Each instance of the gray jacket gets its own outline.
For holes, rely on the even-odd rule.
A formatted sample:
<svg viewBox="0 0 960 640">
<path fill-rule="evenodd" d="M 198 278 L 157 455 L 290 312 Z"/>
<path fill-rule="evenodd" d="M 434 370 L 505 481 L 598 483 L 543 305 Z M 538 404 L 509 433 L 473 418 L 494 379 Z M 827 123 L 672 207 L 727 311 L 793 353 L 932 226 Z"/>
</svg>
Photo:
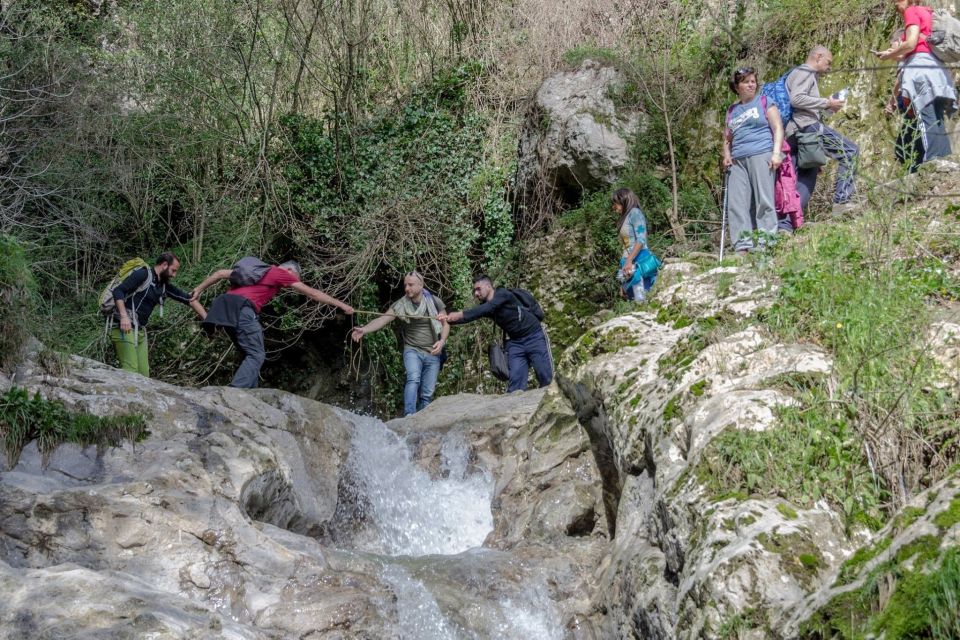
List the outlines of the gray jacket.
<svg viewBox="0 0 960 640">
<path fill-rule="evenodd" d="M 820 111 L 826 107 L 829 99 L 820 97 L 816 71 L 810 65 L 802 64 L 792 71 L 786 80 L 786 87 L 789 94 L 793 112 L 791 121 L 787 123 L 785 132 L 787 136 L 791 136 L 799 129 L 820 122 Z"/>
</svg>

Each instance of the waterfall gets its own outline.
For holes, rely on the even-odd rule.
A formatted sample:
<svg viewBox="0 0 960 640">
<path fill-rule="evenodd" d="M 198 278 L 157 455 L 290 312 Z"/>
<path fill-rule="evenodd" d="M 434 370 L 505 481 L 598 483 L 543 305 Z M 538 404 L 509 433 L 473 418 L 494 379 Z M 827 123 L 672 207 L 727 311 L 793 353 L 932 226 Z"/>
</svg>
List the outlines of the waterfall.
<svg viewBox="0 0 960 640">
<path fill-rule="evenodd" d="M 489 639 L 560 640 L 564 634 L 542 578 L 525 574 L 509 553 L 481 548 L 485 539 L 493 529 L 492 501 L 495 481 L 489 473 L 470 467 L 471 451 L 465 435 L 454 430 L 442 434 L 419 434 L 438 446 L 439 459 L 432 461 L 433 476 L 413 459 L 412 446 L 377 418 L 353 416 L 354 431 L 347 461 L 349 483 L 347 499 L 352 503 L 349 544 L 355 550 L 382 555 L 381 579 L 394 592 L 399 637 L 405 640 L 484 640 Z M 450 588 L 461 583 L 468 575 L 472 586 L 466 589 Z"/>
<path fill-rule="evenodd" d="M 442 478 L 432 479 L 429 473 L 411 460 L 411 452 L 404 440 L 376 418 L 361 417 L 356 419 L 352 446 L 348 461 L 358 502 L 364 504 L 366 525 L 376 530 L 354 537 L 355 544 L 362 550 L 394 556 L 451 555 L 480 546 L 493 527 L 493 518 L 490 507 L 493 490 L 493 479 L 488 474 L 480 472 L 468 473 L 469 448 L 463 436 L 453 434 L 444 439 L 441 449 Z"/>
</svg>

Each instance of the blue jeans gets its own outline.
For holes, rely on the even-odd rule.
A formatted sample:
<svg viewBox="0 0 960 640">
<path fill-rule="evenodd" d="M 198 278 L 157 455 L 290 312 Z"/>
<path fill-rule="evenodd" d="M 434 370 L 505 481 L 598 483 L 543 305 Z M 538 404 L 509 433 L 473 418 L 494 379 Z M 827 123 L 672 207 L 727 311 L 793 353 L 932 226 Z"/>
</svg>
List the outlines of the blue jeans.
<svg viewBox="0 0 960 640">
<path fill-rule="evenodd" d="M 856 144 L 836 131 L 821 123 L 804 127 L 803 131 L 814 131 L 818 128 L 827 155 L 837 160 L 839 164 L 837 173 L 833 203 L 840 204 L 850 201 L 855 193 L 854 179 L 859 155 L 859 149 Z M 801 197 L 802 210 L 807 211 L 807 205 L 815 189 L 819 168 L 797 170 L 797 190 Z M 797 167 L 797 145 L 795 139 L 791 144 L 793 164 Z"/>
<path fill-rule="evenodd" d="M 545 335 L 541 328 L 531 334 L 520 338 L 511 338 L 506 343 L 509 373 L 508 393 L 518 390 L 526 390 L 529 367 L 533 366 L 540 388 L 549 385 L 552 380 L 553 374 L 551 362 Z"/>
<path fill-rule="evenodd" d="M 436 385 L 440 368 L 440 357 L 425 353 L 413 348 L 405 347 L 403 353 L 403 361 L 406 372 L 406 381 L 404 389 L 404 416 L 410 415 L 425 408 L 432 400 Z"/>
</svg>

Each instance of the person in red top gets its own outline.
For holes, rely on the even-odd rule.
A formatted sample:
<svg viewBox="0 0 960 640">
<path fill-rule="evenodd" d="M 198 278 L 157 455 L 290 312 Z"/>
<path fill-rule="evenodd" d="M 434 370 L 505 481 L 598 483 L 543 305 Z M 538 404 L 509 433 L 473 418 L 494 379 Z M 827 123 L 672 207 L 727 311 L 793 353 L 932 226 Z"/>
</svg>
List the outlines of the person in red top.
<svg viewBox="0 0 960 640">
<path fill-rule="evenodd" d="M 241 388 L 257 388 L 259 380 L 259 373 L 266 356 L 263 332 L 258 316 L 263 306 L 270 302 L 283 288 L 290 288 L 318 302 L 340 308 L 348 315 L 353 313 L 353 307 L 301 282 L 299 264 L 294 261 L 289 261 L 277 266 L 271 266 L 259 281 L 253 285 L 232 288 L 214 300 L 203 323 L 209 333 L 219 326 L 226 331 L 244 357 L 229 386 Z M 207 278 L 193 291 L 192 300 L 197 300 L 203 291 L 217 282 L 230 278 L 232 269 L 223 269 L 215 272 Z"/>
<path fill-rule="evenodd" d="M 923 153 L 919 160 L 911 163 L 911 170 L 915 170 L 916 164 L 949 155 L 952 151 L 945 127 L 945 119 L 957 110 L 957 97 L 952 77 L 943 64 L 933 53 L 927 39 L 932 33 L 932 9 L 920 4 L 919 0 L 894 0 L 894 5 L 903 18 L 905 31 L 901 40 L 887 49 L 875 54 L 882 60 L 899 60 L 900 64 L 898 96 L 906 111 L 906 117 L 914 119 L 917 140 L 907 142 L 907 147 L 915 146 L 922 149 Z"/>
</svg>

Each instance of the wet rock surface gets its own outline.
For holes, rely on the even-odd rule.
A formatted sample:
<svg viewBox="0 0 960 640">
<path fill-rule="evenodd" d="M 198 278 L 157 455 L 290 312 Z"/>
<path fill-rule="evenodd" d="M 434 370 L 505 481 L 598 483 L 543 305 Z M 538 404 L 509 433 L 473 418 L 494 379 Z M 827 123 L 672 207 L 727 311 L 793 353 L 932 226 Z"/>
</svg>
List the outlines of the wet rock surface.
<svg viewBox="0 0 960 640">
<path fill-rule="evenodd" d="M 588 440 L 557 389 L 504 397 L 461 396 L 442 399 L 415 420 L 394 421 L 389 432 L 377 421 L 277 391 L 212 388 L 189 390 L 153 381 L 76 357 L 62 376 L 52 376 L 30 361 L 18 369 L 15 384 L 97 415 L 148 414 L 150 437 L 115 449 L 61 445 L 44 465 L 35 443 L 25 448 L 16 466 L 0 473 L 0 633 L 1 638 L 60 637 L 256 638 L 564 637 L 564 626 L 590 625 L 593 612 L 589 579 L 607 544 L 605 522 L 599 517 L 601 492 Z M 461 481 L 434 503 L 409 505 L 423 520 L 400 523 L 409 539 L 424 538 L 422 553 L 403 553 L 407 539 L 389 545 L 362 539 L 365 519 L 379 519 L 375 497 L 345 490 L 366 441 L 358 430 L 378 428 L 400 451 L 397 464 L 421 468 L 421 482 Z M 466 538 L 460 521 L 438 532 L 451 538 L 449 549 L 418 530 L 471 499 L 483 504 L 479 514 L 465 514 L 487 527 Z M 384 536 L 393 530 L 378 521 L 373 532 Z M 464 485 L 476 491 L 463 499 Z M 433 617 L 418 616 L 425 606 Z"/>
</svg>

